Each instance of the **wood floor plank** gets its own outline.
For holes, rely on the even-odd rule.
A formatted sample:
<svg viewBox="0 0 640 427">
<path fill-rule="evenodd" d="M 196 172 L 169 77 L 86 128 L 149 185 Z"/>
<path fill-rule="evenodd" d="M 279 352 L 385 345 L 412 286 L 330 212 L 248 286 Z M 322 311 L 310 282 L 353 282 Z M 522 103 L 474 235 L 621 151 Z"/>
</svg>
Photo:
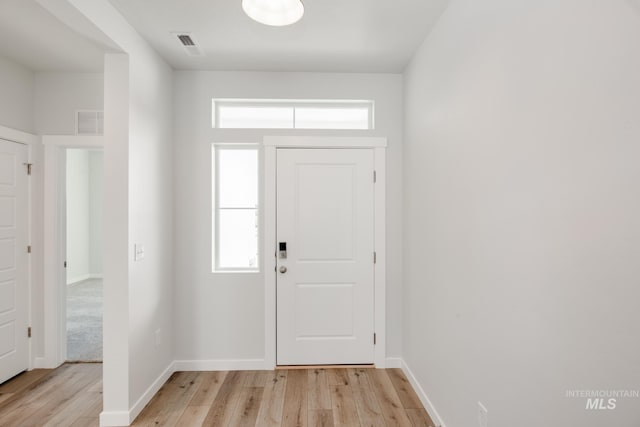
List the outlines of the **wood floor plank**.
<svg viewBox="0 0 640 427">
<path fill-rule="evenodd" d="M 265 387 L 267 381 L 268 371 L 260 370 L 261 371 L 254 370 L 256 371 L 247 371 L 244 387 Z"/>
<path fill-rule="evenodd" d="M 281 425 L 288 371 L 276 370 L 278 371 L 269 371 L 259 412 L 257 417 L 256 426 L 263 427 L 277 427 Z"/>
<path fill-rule="evenodd" d="M 402 404 L 405 409 L 415 409 L 424 408 L 419 398 L 401 369 L 387 369 L 386 371 L 398 395 Z"/>
<path fill-rule="evenodd" d="M 38 403 L 43 404 L 43 397 L 49 394 L 59 385 L 70 380 L 75 373 L 75 370 L 70 370 L 70 365 L 63 365 L 45 376 L 39 381 L 28 385 L 18 393 L 13 393 L 11 397 L 4 402 L 0 419 L 0 425 L 4 425 L 9 423 L 11 419 L 20 419 L 20 413 L 35 407 L 39 407 Z"/>
<path fill-rule="evenodd" d="M 98 427 L 99 425 L 99 417 L 95 416 L 97 417 L 81 417 L 75 420 L 74 423 L 69 426 L 70 427 Z"/>
<path fill-rule="evenodd" d="M 187 406 L 178 421 L 176 425 L 179 426 L 184 426 L 197 427 L 202 426 L 211 406 Z"/>
<path fill-rule="evenodd" d="M 367 372 L 372 388 L 375 394 L 386 422 L 387 426 L 410 427 L 412 424 L 407 415 L 388 375 L 385 370 L 372 370 Z"/>
<path fill-rule="evenodd" d="M 343 385 L 336 385 L 331 387 L 331 397 L 334 422 L 334 427 L 356 427 L 361 426 L 351 387 Z"/>
<path fill-rule="evenodd" d="M 325 409 L 320 409 L 318 410 L 309 410 L 309 427 L 334 427 L 333 416 L 333 411 Z"/>
<path fill-rule="evenodd" d="M 357 368 L 348 370 L 348 375 L 360 421 L 363 427 L 385 427 L 386 423 L 376 396 L 372 388 L 368 377 L 367 370 Z"/>
<path fill-rule="evenodd" d="M 327 409 L 332 409 L 330 388 L 328 382 L 327 370 L 323 369 L 311 369 L 307 371 L 308 395 L 308 410 Z"/>
<path fill-rule="evenodd" d="M 31 415 L 31 417 L 39 420 L 33 424 L 39 427 L 43 425 L 62 426 L 66 426 L 71 424 L 70 420 L 75 420 L 82 409 L 95 403 L 96 398 L 102 400 L 102 394 L 99 392 L 88 392 L 100 379 L 102 372 L 94 366 L 92 367 L 87 366 L 78 378 L 76 383 L 69 384 L 70 387 L 56 391 L 56 398 L 52 399 L 39 410 Z"/>
<path fill-rule="evenodd" d="M 16 404 L 8 404 L 7 414 L 0 419 L 0 425 L 7 427 L 39 427 L 46 423 L 59 407 L 66 406 L 67 402 L 83 389 L 91 377 L 91 372 L 81 365 L 72 370 L 66 369 L 60 371 L 56 370 L 50 375 L 44 377 L 41 381 L 26 389 L 30 391 Z"/>
<path fill-rule="evenodd" d="M 35 369 L 31 371 L 26 371 L 1 384 L 0 385 L 0 394 L 11 393 L 15 393 L 19 391 L 23 390 L 27 387 L 40 380 L 45 376 L 51 373 L 53 371 L 50 369 Z"/>
<path fill-rule="evenodd" d="M 171 376 L 169 380 L 163 386 L 158 393 L 159 399 L 152 399 L 132 425 L 141 427 L 146 426 L 155 426 L 160 425 L 169 427 L 175 426 L 191 399 L 198 389 L 203 378 L 198 372 L 177 372 Z"/>
<path fill-rule="evenodd" d="M 227 426 L 238 403 L 238 399 L 240 395 L 245 377 L 241 371 L 230 371 L 227 374 L 221 387 L 215 399 L 212 404 L 203 424 L 207 426 Z"/>
<path fill-rule="evenodd" d="M 200 386 L 187 406 L 196 406 L 198 407 L 205 406 L 209 407 L 213 402 L 221 387 L 227 374 L 227 371 L 218 371 L 214 372 L 202 372 L 199 374 L 203 377 Z"/>
<path fill-rule="evenodd" d="M 102 393 L 96 392 L 83 391 L 74 399 L 69 400 L 68 404 L 57 409 L 43 426 L 46 427 L 64 427 L 71 426 L 80 416 L 86 408 L 90 408 L 95 406 L 99 403 L 102 406 Z"/>
<path fill-rule="evenodd" d="M 7 393 L 3 394 L 0 394 L 0 406 L 3 402 L 8 400 L 14 396 L 14 393 Z"/>
<path fill-rule="evenodd" d="M 102 412 L 103 406 L 103 393 L 101 389 L 98 393 L 94 401 L 89 405 L 84 408 L 82 408 L 78 414 L 78 417 L 83 418 L 90 418 L 94 417 Z"/>
<path fill-rule="evenodd" d="M 328 369 L 328 382 L 330 386 L 337 385 L 349 385 L 348 370 L 344 368 L 337 368 L 333 369 Z"/>
<path fill-rule="evenodd" d="M 235 411 L 228 426 L 241 427 L 252 427 L 256 425 L 256 421 L 264 391 L 264 387 L 245 387 L 241 391 Z"/>
<path fill-rule="evenodd" d="M 417 409 L 406 409 L 407 414 L 410 419 L 412 423 L 413 427 L 435 427 L 435 424 L 430 417 L 424 408 Z"/>
<path fill-rule="evenodd" d="M 306 427 L 308 424 L 308 413 L 307 372 L 303 370 L 290 370 L 287 375 L 287 381 L 285 393 L 285 397 L 282 420 L 282 427 Z"/>
</svg>

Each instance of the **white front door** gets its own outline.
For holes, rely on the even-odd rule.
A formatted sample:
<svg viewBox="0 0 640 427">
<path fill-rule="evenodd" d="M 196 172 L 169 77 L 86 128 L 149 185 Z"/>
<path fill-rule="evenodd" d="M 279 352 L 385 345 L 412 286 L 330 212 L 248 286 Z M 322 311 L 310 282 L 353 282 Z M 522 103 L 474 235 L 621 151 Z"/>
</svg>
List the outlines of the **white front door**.
<svg viewBox="0 0 640 427">
<path fill-rule="evenodd" d="M 282 365 L 348 364 L 367 364 L 374 362 L 374 213 L 373 151 L 368 149 L 277 149 L 277 364 Z M 286 259 L 280 249 L 284 248 L 286 243 Z"/>
<path fill-rule="evenodd" d="M 0 140 L 0 384 L 28 368 L 28 344 L 27 329 L 28 307 L 27 270 L 27 220 L 28 216 L 27 203 L 27 176 L 25 164 L 27 163 L 27 147 L 21 144 Z"/>
</svg>

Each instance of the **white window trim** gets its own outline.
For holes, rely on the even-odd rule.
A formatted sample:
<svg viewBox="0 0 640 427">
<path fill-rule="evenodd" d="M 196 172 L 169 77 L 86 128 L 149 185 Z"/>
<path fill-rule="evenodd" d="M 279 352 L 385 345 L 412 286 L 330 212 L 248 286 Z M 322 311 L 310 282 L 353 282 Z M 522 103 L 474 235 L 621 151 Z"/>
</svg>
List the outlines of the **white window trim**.
<svg viewBox="0 0 640 427">
<path fill-rule="evenodd" d="M 262 204 L 260 186 L 260 182 L 257 183 L 258 187 L 258 205 L 256 209 L 258 217 L 258 241 L 257 266 L 254 268 L 226 267 L 219 267 L 219 252 L 220 254 L 218 234 L 219 225 L 217 212 L 219 203 L 218 197 L 219 193 L 217 185 L 219 165 L 217 153 L 218 149 L 256 150 L 258 155 L 258 168 L 257 175 L 259 180 L 261 176 L 261 160 L 260 145 L 255 143 L 212 143 L 212 202 L 211 209 L 212 231 L 212 274 L 219 274 L 237 273 L 248 274 L 257 274 L 261 273 L 261 249 L 262 243 L 260 238 L 262 234 L 260 228 L 262 224 L 261 217 Z"/>
<path fill-rule="evenodd" d="M 270 129 L 284 129 L 293 130 L 300 129 L 296 128 L 295 111 L 295 107 L 325 108 L 329 107 L 342 108 L 359 108 L 366 107 L 368 110 L 368 121 L 369 127 L 365 129 L 342 129 L 320 128 L 314 129 L 304 128 L 301 130 L 327 130 L 358 131 L 375 130 L 375 101 L 371 100 L 351 100 L 329 99 L 325 100 L 311 99 L 307 100 L 299 99 L 244 99 L 221 98 L 212 100 L 212 127 L 218 129 L 263 129 L 261 128 L 221 128 L 219 125 L 219 106 L 255 107 L 289 107 L 293 108 L 293 126 L 289 128 L 267 128 Z"/>
<path fill-rule="evenodd" d="M 386 162 L 385 162 L 387 139 L 382 137 L 305 137 L 269 136 L 263 138 L 264 152 L 264 183 L 265 193 L 263 209 L 264 219 L 264 236 L 263 240 L 265 297 L 265 350 L 264 369 L 271 370 L 276 367 L 276 332 L 276 257 L 268 255 L 274 252 L 276 241 L 277 207 L 275 194 L 277 188 L 276 177 L 277 169 L 276 156 L 278 148 L 371 148 L 374 154 L 374 167 L 377 177 L 377 183 L 374 188 L 374 242 L 377 260 L 374 266 L 374 325 L 376 336 L 376 344 L 374 348 L 374 363 L 377 368 L 386 368 L 386 201 Z"/>
</svg>

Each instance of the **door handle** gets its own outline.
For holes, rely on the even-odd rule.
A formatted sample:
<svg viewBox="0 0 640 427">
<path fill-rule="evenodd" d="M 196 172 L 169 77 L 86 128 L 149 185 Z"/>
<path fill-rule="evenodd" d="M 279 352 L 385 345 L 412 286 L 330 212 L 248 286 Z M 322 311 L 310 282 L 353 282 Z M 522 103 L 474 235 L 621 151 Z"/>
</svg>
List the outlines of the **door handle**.
<svg viewBox="0 0 640 427">
<path fill-rule="evenodd" d="M 283 274 L 287 272 L 287 268 L 286 266 L 282 266 L 279 268 L 279 272 Z"/>
</svg>

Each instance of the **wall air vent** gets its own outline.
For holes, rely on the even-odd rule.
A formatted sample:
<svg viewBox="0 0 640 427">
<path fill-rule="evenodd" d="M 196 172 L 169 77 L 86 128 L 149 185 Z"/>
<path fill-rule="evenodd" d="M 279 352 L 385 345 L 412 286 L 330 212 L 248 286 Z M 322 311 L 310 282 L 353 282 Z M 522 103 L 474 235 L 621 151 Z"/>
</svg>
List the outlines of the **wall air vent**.
<svg viewBox="0 0 640 427">
<path fill-rule="evenodd" d="M 191 33 L 185 32 L 175 32 L 171 34 L 173 34 L 178 40 L 180 44 L 184 49 L 188 55 L 193 56 L 204 56 L 204 52 L 201 49 Z"/>
<path fill-rule="evenodd" d="M 104 115 L 103 111 L 89 110 L 85 110 L 83 111 L 76 111 L 76 133 L 79 135 L 102 135 L 104 132 Z"/>
</svg>

